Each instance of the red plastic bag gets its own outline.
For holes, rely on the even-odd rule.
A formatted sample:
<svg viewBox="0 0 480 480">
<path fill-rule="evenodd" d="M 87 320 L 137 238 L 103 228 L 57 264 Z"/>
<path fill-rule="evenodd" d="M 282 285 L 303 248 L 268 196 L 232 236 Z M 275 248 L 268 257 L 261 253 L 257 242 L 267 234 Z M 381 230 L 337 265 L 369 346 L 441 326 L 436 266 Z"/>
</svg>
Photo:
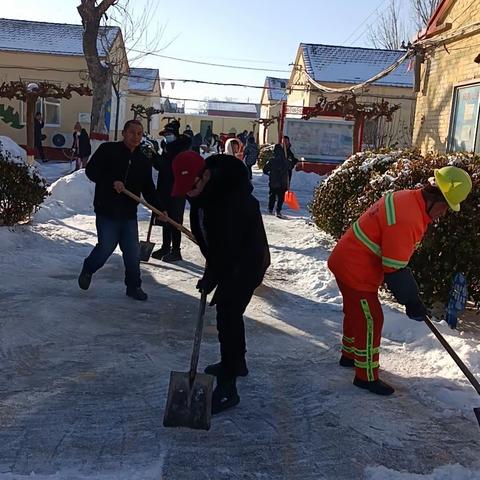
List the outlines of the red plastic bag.
<svg viewBox="0 0 480 480">
<path fill-rule="evenodd" d="M 290 209 L 295 210 L 299 210 L 300 206 L 295 193 L 292 191 L 288 190 L 285 192 L 284 201 L 285 203 Z"/>
</svg>

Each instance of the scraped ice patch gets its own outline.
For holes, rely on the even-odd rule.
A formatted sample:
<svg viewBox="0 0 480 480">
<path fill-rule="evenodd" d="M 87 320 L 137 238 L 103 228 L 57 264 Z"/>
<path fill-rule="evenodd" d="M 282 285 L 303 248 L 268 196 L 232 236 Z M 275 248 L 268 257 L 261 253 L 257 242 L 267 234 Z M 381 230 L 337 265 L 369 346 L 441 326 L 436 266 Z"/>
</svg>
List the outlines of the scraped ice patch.
<svg viewBox="0 0 480 480">
<path fill-rule="evenodd" d="M 35 222 L 46 222 L 57 219 L 69 217 L 78 214 L 92 214 L 93 210 L 92 203 L 94 194 L 95 186 L 86 176 L 84 170 L 80 170 L 58 180 L 49 187 L 50 196 L 44 202 L 40 210 L 35 216 Z"/>
<path fill-rule="evenodd" d="M 431 474 L 417 474 L 406 472 L 398 472 L 382 466 L 380 467 L 367 467 L 365 471 L 365 479 L 368 480 L 448 480 L 480 480 L 480 468 L 474 470 L 468 469 L 459 464 L 455 464 L 437 468 Z"/>
</svg>

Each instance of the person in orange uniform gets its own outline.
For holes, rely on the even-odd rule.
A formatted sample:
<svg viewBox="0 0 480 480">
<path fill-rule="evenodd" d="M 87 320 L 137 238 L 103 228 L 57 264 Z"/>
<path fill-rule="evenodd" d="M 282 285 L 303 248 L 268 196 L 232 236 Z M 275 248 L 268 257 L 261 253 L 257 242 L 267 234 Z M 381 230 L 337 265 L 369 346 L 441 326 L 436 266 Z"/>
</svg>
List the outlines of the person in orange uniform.
<svg viewBox="0 0 480 480">
<path fill-rule="evenodd" d="M 385 282 L 397 301 L 406 307 L 406 315 L 413 320 L 424 321 L 427 311 L 419 296 L 418 286 L 410 270 L 407 266 L 412 255 L 422 239 L 430 223 L 445 215 L 449 207 L 455 211 L 460 211 L 460 204 L 468 195 L 472 187 L 470 176 L 462 169 L 452 166 L 436 169 L 429 184 L 419 189 L 390 192 L 370 207 L 347 231 L 339 240 L 328 260 L 328 266 L 334 275 L 343 298 L 343 309 L 344 315 L 341 366 L 355 368 L 354 385 L 380 395 L 391 395 L 395 389 L 378 378 L 379 352 L 383 322 L 383 314 L 378 295 L 378 288 Z"/>
</svg>

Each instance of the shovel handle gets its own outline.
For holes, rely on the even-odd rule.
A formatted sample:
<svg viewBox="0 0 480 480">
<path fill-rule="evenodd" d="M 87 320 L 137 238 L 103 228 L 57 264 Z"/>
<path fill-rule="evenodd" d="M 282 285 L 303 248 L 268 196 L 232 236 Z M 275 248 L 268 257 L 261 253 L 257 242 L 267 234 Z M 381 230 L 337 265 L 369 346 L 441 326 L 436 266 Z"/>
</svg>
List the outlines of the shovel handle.
<svg viewBox="0 0 480 480">
<path fill-rule="evenodd" d="M 432 322 L 430 318 L 426 316 L 425 322 L 430 329 L 450 355 L 455 362 L 461 370 L 465 376 L 470 382 L 480 396 L 480 384 L 472 373 L 465 364 L 459 357 L 450 345 L 439 331 Z"/>
<path fill-rule="evenodd" d="M 150 242 L 152 230 L 154 222 L 154 213 L 152 212 L 149 225 L 146 242 Z"/>
<path fill-rule="evenodd" d="M 170 224 L 177 229 L 183 233 L 193 242 L 197 244 L 197 242 L 192 232 L 183 226 L 164 214 L 153 206 L 127 189 L 123 189 L 123 193 L 139 203 L 140 203 L 150 210 L 158 216 L 164 221 Z"/>
<path fill-rule="evenodd" d="M 190 383 L 192 386 L 195 379 L 199 359 L 200 347 L 202 337 L 204 321 L 204 317 L 206 306 L 207 294 L 202 290 L 201 295 L 197 324 L 195 332 L 192 354 L 191 358 L 189 375 Z"/>
</svg>

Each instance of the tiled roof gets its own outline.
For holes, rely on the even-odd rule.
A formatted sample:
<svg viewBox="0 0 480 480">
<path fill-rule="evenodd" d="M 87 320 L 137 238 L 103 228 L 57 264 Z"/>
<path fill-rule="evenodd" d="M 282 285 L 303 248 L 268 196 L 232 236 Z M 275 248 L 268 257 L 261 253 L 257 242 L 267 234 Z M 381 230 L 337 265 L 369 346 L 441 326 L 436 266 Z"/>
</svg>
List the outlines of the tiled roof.
<svg viewBox="0 0 480 480">
<path fill-rule="evenodd" d="M 129 90 L 135 90 L 140 91 L 153 92 L 155 87 L 155 82 L 159 74 L 158 69 L 142 68 L 130 68 L 130 72 L 128 86 Z"/>
<path fill-rule="evenodd" d="M 307 72 L 315 81 L 322 82 L 357 84 L 369 79 L 384 70 L 405 54 L 405 51 L 336 46 L 301 43 L 300 47 L 305 63 Z M 376 85 L 409 87 L 413 87 L 413 72 L 408 70 L 408 61 L 402 64 L 387 76 L 375 82 Z"/>
<path fill-rule="evenodd" d="M 41 53 L 57 55 L 79 56 L 83 55 L 83 47 L 82 43 L 83 25 L 62 24 L 0 18 L 0 51 L 11 51 Z M 100 56 L 104 57 L 115 39 L 120 30 L 119 27 L 107 27 L 100 30 L 106 33 L 97 40 L 97 45 Z"/>
<path fill-rule="evenodd" d="M 265 87 L 268 87 L 268 101 L 279 101 L 283 99 L 285 94 L 285 90 L 288 83 L 288 79 L 283 79 L 272 77 L 266 77 L 265 83 Z"/>
<path fill-rule="evenodd" d="M 221 111 L 230 112 L 239 112 L 246 113 L 257 114 L 258 108 L 256 104 L 240 104 L 220 102 L 208 101 L 207 104 L 207 110 Z"/>
</svg>

